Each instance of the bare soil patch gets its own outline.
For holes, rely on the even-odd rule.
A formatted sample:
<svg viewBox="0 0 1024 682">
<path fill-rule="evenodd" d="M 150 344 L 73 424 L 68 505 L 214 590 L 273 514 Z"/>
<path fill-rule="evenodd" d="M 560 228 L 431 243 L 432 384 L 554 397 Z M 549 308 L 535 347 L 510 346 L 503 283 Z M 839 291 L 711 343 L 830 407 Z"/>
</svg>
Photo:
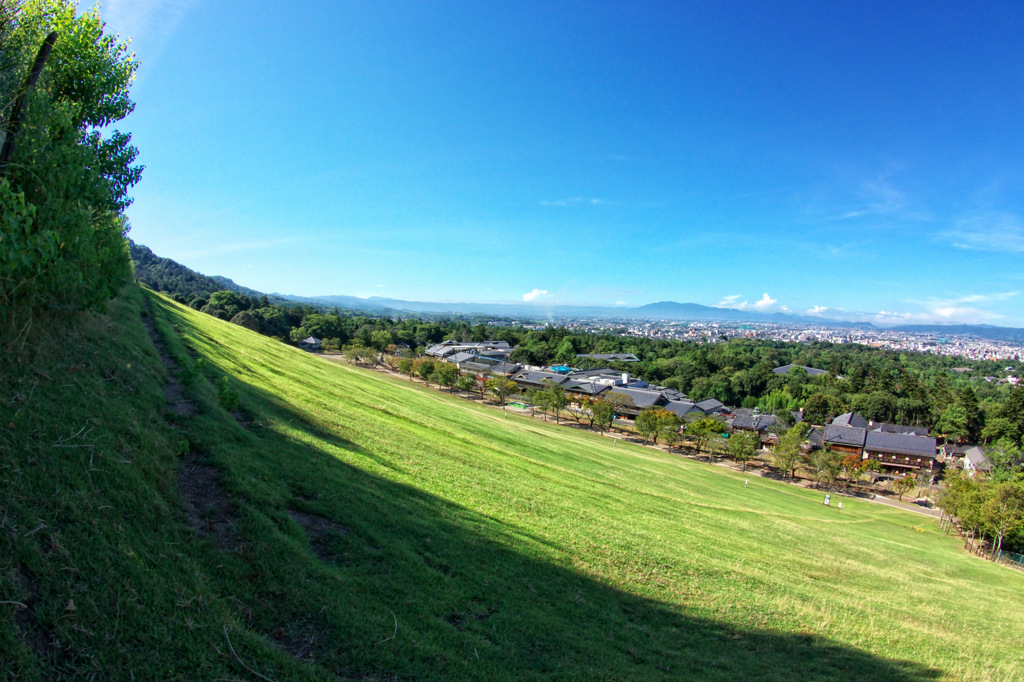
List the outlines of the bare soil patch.
<svg viewBox="0 0 1024 682">
<path fill-rule="evenodd" d="M 163 341 L 157 332 L 151 318 L 147 315 L 142 317 L 142 322 L 149 334 L 160 357 L 163 364 L 168 371 L 164 389 L 168 409 L 174 414 L 180 416 L 190 416 L 196 413 L 195 404 L 185 396 L 184 385 L 176 375 L 180 368 L 178 364 L 169 354 Z"/>
<path fill-rule="evenodd" d="M 178 477 L 178 491 L 185 512 L 188 525 L 200 535 L 209 538 L 219 549 L 228 550 L 237 548 L 237 526 L 233 517 L 228 499 L 220 483 L 220 474 L 216 468 L 201 463 L 197 454 L 189 453 L 183 460 Z"/>
<path fill-rule="evenodd" d="M 268 633 L 268 639 L 275 646 L 286 651 L 296 659 L 305 663 L 314 664 L 316 660 L 316 654 L 326 645 L 327 639 L 324 629 L 308 620 L 305 619 L 285 624 Z"/>
<path fill-rule="evenodd" d="M 316 556 L 322 560 L 329 561 L 335 557 L 331 549 L 332 540 L 340 536 L 348 535 L 348 529 L 328 518 L 289 508 L 288 512 L 292 520 L 302 527 L 308 537 L 311 548 Z"/>
<path fill-rule="evenodd" d="M 55 645 L 52 636 L 45 632 L 36 619 L 33 612 L 36 590 L 33 581 L 22 570 L 15 570 L 15 582 L 19 585 L 24 596 L 20 602 L 26 607 L 15 606 L 15 619 L 25 641 L 36 654 L 40 661 L 54 660 L 59 650 Z"/>
</svg>

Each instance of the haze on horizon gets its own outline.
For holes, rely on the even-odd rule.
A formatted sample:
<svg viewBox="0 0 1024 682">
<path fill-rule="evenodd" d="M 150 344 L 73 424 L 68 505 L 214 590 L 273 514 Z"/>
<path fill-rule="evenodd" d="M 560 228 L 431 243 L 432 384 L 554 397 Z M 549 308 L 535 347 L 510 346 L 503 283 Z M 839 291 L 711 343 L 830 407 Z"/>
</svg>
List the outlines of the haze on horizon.
<svg viewBox="0 0 1024 682">
<path fill-rule="evenodd" d="M 138 108 L 126 121 L 146 169 L 129 212 L 134 240 L 203 273 L 224 275 L 255 289 L 308 296 L 334 294 L 418 300 L 638 306 L 665 300 L 881 323 L 954 322 L 1023 326 L 1024 180 L 1024 54 L 1019 48 L 1024 8 L 1014 4 L 925 6 L 912 3 L 694 3 L 515 5 L 493 2 L 305 3 L 106 0 L 103 13 L 111 29 L 131 37 L 142 66 L 132 92 Z"/>
</svg>

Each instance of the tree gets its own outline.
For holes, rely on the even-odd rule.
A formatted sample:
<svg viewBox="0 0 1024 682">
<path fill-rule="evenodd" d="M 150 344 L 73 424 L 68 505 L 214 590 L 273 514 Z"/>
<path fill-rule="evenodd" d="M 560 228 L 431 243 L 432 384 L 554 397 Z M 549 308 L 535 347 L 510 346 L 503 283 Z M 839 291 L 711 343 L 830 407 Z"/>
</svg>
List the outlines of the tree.
<svg viewBox="0 0 1024 682">
<path fill-rule="evenodd" d="M 648 439 L 653 437 L 655 444 L 657 441 L 657 436 L 659 424 L 655 408 L 649 408 L 641 411 L 635 421 L 635 426 L 638 432 L 643 438 L 644 445 Z"/>
<path fill-rule="evenodd" d="M 498 399 L 499 403 L 504 407 L 508 396 L 515 394 L 518 390 L 518 385 L 513 381 L 500 376 L 486 380 L 485 386 L 487 390 Z"/>
<path fill-rule="evenodd" d="M 967 438 L 969 434 L 967 412 L 963 406 L 955 402 L 949 404 L 944 411 L 936 424 L 936 430 L 948 438 L 952 438 L 955 442 L 960 442 Z"/>
<path fill-rule="evenodd" d="M 409 376 L 411 381 L 415 372 L 413 366 L 413 360 L 410 358 L 402 358 L 398 364 L 398 371 L 402 374 Z"/>
<path fill-rule="evenodd" d="M 687 425 L 684 431 L 686 437 L 693 441 L 696 449 L 699 452 L 705 448 L 713 435 L 720 434 L 724 427 L 722 423 L 715 419 L 706 417 L 694 421 Z"/>
<path fill-rule="evenodd" d="M 904 494 L 915 487 L 915 480 L 913 476 L 906 475 L 893 480 L 892 487 L 893 492 L 898 494 L 898 498 L 901 502 Z"/>
<path fill-rule="evenodd" d="M 50 308 L 95 308 L 113 296 L 128 279 L 132 269 L 125 235 L 129 228 L 123 213 L 132 200 L 126 194 L 141 176 L 142 167 L 134 164 L 137 152 L 128 135 L 109 128 L 135 108 L 127 93 L 138 66 L 125 43 L 105 33 L 99 10 L 94 7 L 77 16 L 76 4 L 67 0 L 35 0 L 15 7 L 15 16 L 4 16 L 0 94 L 0 127 L 6 132 L 0 163 L 0 333 L 20 335 L 30 325 L 32 317 Z M 10 108 L 12 94 L 17 96 L 14 108 Z M 53 47 L 46 57 L 46 44 Z"/>
<path fill-rule="evenodd" d="M 382 352 L 393 342 L 390 332 L 383 330 L 377 330 L 372 332 L 371 331 L 370 346 Z"/>
<path fill-rule="evenodd" d="M 1003 540 L 1008 535 L 1015 534 L 1024 527 L 1024 487 L 1018 483 L 1002 482 L 997 484 L 989 490 L 981 509 L 982 518 L 987 530 L 994 539 L 991 556 L 995 560 L 999 555 Z"/>
<path fill-rule="evenodd" d="M 470 373 L 459 375 L 457 382 L 457 386 L 459 390 L 468 393 L 472 392 L 475 388 L 477 383 L 475 374 Z"/>
<path fill-rule="evenodd" d="M 247 310 L 242 310 L 235 315 L 230 321 L 234 324 L 241 326 L 252 331 L 259 332 L 259 321 Z"/>
<path fill-rule="evenodd" d="M 596 424 L 602 432 L 611 426 L 614 418 L 615 410 L 614 405 L 605 400 L 598 399 L 593 402 L 591 408 L 591 412 L 593 416 L 593 424 Z"/>
<path fill-rule="evenodd" d="M 453 392 L 460 374 L 457 365 L 446 363 L 436 363 L 433 375 L 439 386 L 447 388 Z"/>
<path fill-rule="evenodd" d="M 744 472 L 746 469 L 746 463 L 755 457 L 759 441 L 757 434 L 749 431 L 737 431 L 732 434 L 728 442 L 728 449 L 729 453 L 737 462 L 741 462 Z"/>
<path fill-rule="evenodd" d="M 991 476 L 997 480 L 1009 480 L 1015 471 L 1020 472 L 1021 466 L 1022 450 L 1011 438 L 1002 437 L 995 444 L 985 450 L 985 455 L 992 467 Z"/>
<path fill-rule="evenodd" d="M 622 393 L 618 393 L 608 392 L 603 399 L 606 403 L 612 407 L 614 415 L 620 416 L 629 411 L 636 409 L 634 401 L 629 395 Z"/>
<path fill-rule="evenodd" d="M 552 410 L 556 419 L 558 424 L 561 411 L 567 406 L 568 402 L 565 389 L 556 385 L 550 385 L 542 392 L 546 394 L 544 401 L 545 405 Z"/>
<path fill-rule="evenodd" d="M 795 471 L 801 467 L 803 462 L 802 444 L 810 428 L 806 422 L 800 422 L 792 427 L 780 438 L 780 442 L 775 448 L 772 454 L 773 463 L 778 468 L 788 473 L 791 479 L 795 477 Z"/>
<path fill-rule="evenodd" d="M 804 420 L 812 424 L 825 424 L 829 423 L 837 416 L 847 411 L 848 407 L 841 399 L 835 396 L 821 393 L 816 393 L 807 400 L 804 406 Z"/>
<path fill-rule="evenodd" d="M 833 452 L 824 448 L 820 448 L 811 452 L 806 459 L 810 467 L 814 470 L 816 479 L 816 487 L 820 487 L 822 480 L 829 482 L 833 481 L 837 478 L 842 467 L 842 455 L 837 452 Z"/>
<path fill-rule="evenodd" d="M 417 373 L 424 382 L 428 382 L 433 374 L 435 369 L 435 362 L 428 359 L 420 359 L 415 362 L 415 368 Z"/>
<path fill-rule="evenodd" d="M 849 454 L 842 458 L 840 465 L 840 471 L 845 474 L 846 484 L 847 489 L 853 481 L 860 478 L 865 469 L 865 463 L 870 460 L 864 460 L 859 456 L 855 454 Z"/>
<path fill-rule="evenodd" d="M 709 463 L 714 463 L 715 456 L 727 452 L 727 439 L 719 432 L 710 435 L 708 441 Z"/>
</svg>

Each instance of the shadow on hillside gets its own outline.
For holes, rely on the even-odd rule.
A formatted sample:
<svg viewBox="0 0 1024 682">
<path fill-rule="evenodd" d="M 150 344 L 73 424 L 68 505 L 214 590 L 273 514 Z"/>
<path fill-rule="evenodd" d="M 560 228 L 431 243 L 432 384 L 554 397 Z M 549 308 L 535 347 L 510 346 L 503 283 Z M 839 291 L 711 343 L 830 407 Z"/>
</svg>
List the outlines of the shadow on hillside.
<svg viewBox="0 0 1024 682">
<path fill-rule="evenodd" d="M 609 586 L 552 561 L 574 561 L 569 549 L 556 549 L 509 524 L 419 490 L 355 468 L 314 447 L 288 439 L 270 428 L 254 431 L 260 450 L 220 459 L 242 469 L 251 465 L 242 460 L 258 453 L 258 467 L 292 492 L 294 505 L 339 523 L 347 530 L 332 540 L 332 562 L 322 566 L 327 577 L 312 577 L 338 586 L 334 621 L 353 624 L 347 634 L 336 630 L 320 635 L 317 662 L 342 676 L 457 678 L 528 677 L 602 678 L 797 679 L 934 680 L 943 673 L 916 662 L 887 659 L 813 635 L 772 632 L 769 615 L 763 628 L 744 628 L 691 614 Z M 271 419 L 304 424 L 318 438 L 371 458 L 378 466 L 400 469 L 402 465 L 326 432 L 272 394 L 245 384 L 246 405 L 260 421 Z M 367 622 L 368 614 L 382 614 L 390 636 L 391 612 L 395 618 L 394 638 L 377 637 L 380 622 Z M 266 560 L 278 563 L 281 574 L 294 570 L 280 541 L 277 554 Z M 295 575 L 296 583 L 311 577 Z M 655 586 L 637 583 L 637 590 Z"/>
</svg>

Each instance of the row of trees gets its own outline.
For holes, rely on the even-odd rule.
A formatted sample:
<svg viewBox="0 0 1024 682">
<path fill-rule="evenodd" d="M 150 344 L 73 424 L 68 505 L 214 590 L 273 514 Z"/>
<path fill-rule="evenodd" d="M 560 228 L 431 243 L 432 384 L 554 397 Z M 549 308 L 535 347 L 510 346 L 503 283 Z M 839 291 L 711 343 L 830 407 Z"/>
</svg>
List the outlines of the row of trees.
<svg viewBox="0 0 1024 682">
<path fill-rule="evenodd" d="M 77 15 L 76 3 L 69 0 L 6 0 L 0 6 L 0 232 L 0 331 L 5 336 L 23 337 L 33 319 L 44 312 L 95 307 L 107 301 L 128 281 L 131 269 L 125 235 L 129 227 L 123 213 L 131 201 L 127 193 L 139 179 L 143 168 L 135 163 L 137 152 L 128 135 L 110 128 L 135 108 L 127 92 L 138 66 L 126 43 L 105 33 L 98 6 Z"/>
<path fill-rule="evenodd" d="M 965 547 L 975 548 L 976 541 L 988 539 L 989 558 L 997 559 L 1004 545 L 1018 547 L 1024 543 L 1024 479 L 1018 475 L 1008 476 L 1000 475 L 997 468 L 995 476 L 972 478 L 959 470 L 950 472 L 945 479 L 946 486 L 940 497 L 939 505 L 943 512 L 942 524 L 948 529 L 952 527 L 954 517 L 959 518 L 965 541 Z"/>
</svg>

